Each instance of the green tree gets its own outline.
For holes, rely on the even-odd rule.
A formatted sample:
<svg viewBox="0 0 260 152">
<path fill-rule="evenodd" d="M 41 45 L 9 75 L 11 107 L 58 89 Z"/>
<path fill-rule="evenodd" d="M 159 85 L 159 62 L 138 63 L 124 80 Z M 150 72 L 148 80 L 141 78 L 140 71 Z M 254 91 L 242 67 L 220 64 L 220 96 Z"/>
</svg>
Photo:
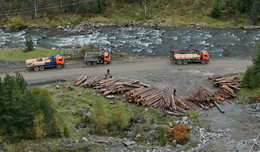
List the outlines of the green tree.
<svg viewBox="0 0 260 152">
<path fill-rule="evenodd" d="M 97 6 L 96 13 L 100 14 L 104 12 L 104 7 L 105 5 L 104 0 L 98 0 L 97 2 Z"/>
<path fill-rule="evenodd" d="M 22 75 L 17 72 L 15 76 L 7 75 L 2 79 L 0 79 L 0 126 L 0 135 L 10 136 L 18 139 L 21 138 L 33 138 L 43 136 L 47 133 L 47 135 L 52 137 L 54 136 L 56 137 L 61 135 L 60 130 L 60 125 L 56 115 L 56 111 L 54 108 L 52 99 L 50 95 L 47 90 L 39 90 L 38 92 L 34 92 L 26 86 L 27 84 Z M 33 133 L 32 130 L 35 130 Z M 35 129 L 36 127 L 37 131 Z"/>
<path fill-rule="evenodd" d="M 211 17 L 215 18 L 219 18 L 221 15 L 220 7 L 219 4 L 219 0 L 216 0 L 215 4 L 214 5 L 212 10 L 211 11 Z"/>
<path fill-rule="evenodd" d="M 243 76 L 243 81 L 242 81 L 245 86 L 249 88 L 255 88 L 260 87 L 260 48 L 259 46 L 259 50 L 257 54 L 253 57 L 252 62 L 253 60 L 253 65 L 249 66 L 248 67 L 246 71 L 244 78 Z"/>
<path fill-rule="evenodd" d="M 26 47 L 24 51 L 25 52 L 33 51 L 34 49 L 34 44 L 32 40 L 30 39 L 26 39 L 25 45 Z"/>
</svg>

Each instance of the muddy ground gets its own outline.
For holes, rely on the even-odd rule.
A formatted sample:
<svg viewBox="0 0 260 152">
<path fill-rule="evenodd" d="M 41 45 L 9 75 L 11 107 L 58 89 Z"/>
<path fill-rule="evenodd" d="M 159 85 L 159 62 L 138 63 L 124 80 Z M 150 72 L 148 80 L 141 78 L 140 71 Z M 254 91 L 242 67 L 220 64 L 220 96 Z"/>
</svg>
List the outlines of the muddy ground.
<svg viewBox="0 0 260 152">
<path fill-rule="evenodd" d="M 1 60 L 0 63 L 0 77 L 7 73 L 14 73 L 14 71 L 20 71 L 29 83 L 36 83 L 61 79 L 73 79 L 81 75 L 105 73 L 107 69 L 110 69 L 112 75 L 116 77 L 131 79 L 136 79 L 160 88 L 176 88 L 177 92 L 177 97 L 182 98 L 186 97 L 198 87 L 203 87 L 214 90 L 215 88 L 207 82 L 207 77 L 216 74 L 224 74 L 245 72 L 247 66 L 252 64 L 251 60 L 246 59 L 226 58 L 212 60 L 208 65 L 202 65 L 198 63 L 183 65 L 177 65 L 170 62 L 166 57 L 156 58 L 140 57 L 136 58 L 121 59 L 116 57 L 110 65 L 87 66 L 83 61 L 68 61 L 65 68 L 60 70 L 53 69 L 49 69 L 40 72 L 36 72 L 26 69 L 23 64 L 21 67 L 21 62 L 10 62 Z M 226 102 L 221 105 L 225 112 L 224 114 L 220 113 L 216 108 L 211 109 L 207 111 L 198 109 L 206 117 L 200 118 L 210 122 L 211 130 L 215 131 L 222 130 L 229 130 L 226 136 L 209 141 L 198 146 L 196 148 L 184 151 L 214 151 L 218 152 L 229 151 L 234 151 L 245 152 L 250 150 L 255 151 L 259 151 L 259 144 L 260 140 L 258 137 L 258 145 L 252 146 L 260 132 L 260 120 L 258 116 L 260 115 L 260 108 L 251 108 L 250 105 L 240 105 L 233 103 L 230 104 Z M 127 149 L 128 151 L 132 151 L 131 149 Z M 134 149 L 135 151 L 139 151 L 138 149 Z M 108 151 L 110 149 L 108 145 Z"/>
</svg>

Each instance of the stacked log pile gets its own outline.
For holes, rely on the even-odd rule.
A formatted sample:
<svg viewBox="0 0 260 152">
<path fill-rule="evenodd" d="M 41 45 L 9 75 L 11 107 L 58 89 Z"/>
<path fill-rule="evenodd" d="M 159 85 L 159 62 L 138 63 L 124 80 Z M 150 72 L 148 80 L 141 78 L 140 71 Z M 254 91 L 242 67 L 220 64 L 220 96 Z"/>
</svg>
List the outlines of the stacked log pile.
<svg viewBox="0 0 260 152">
<path fill-rule="evenodd" d="M 204 109 L 208 109 L 215 106 L 223 113 L 224 112 L 219 105 L 220 102 L 227 101 L 227 99 L 233 98 L 237 97 L 235 91 L 240 89 L 242 86 L 241 82 L 238 77 L 226 77 L 216 76 L 208 78 L 214 82 L 214 86 L 219 86 L 218 91 L 214 92 L 204 88 L 199 88 L 195 90 L 198 90 L 186 99 L 184 100 L 175 97 L 169 89 L 162 90 L 158 88 L 149 85 L 141 82 L 138 80 L 125 80 L 117 78 L 107 78 L 103 75 L 91 75 L 87 76 L 83 75 L 76 79 L 75 85 L 87 88 L 92 88 L 99 89 L 101 93 L 105 96 L 111 94 L 117 94 L 115 93 L 123 94 L 127 99 L 127 101 L 134 103 L 138 105 L 154 107 L 163 109 L 165 113 L 172 115 L 178 116 L 186 114 L 186 110 L 195 110 L 197 105 Z"/>
<path fill-rule="evenodd" d="M 103 75 L 92 75 L 88 76 L 81 76 L 77 79 L 76 80 L 75 85 L 78 86 L 89 88 L 90 87 L 97 89 L 99 89 L 104 96 L 109 94 L 113 94 L 118 93 L 122 94 L 126 97 L 129 102 L 135 103 L 138 105 L 147 106 L 164 109 L 165 113 L 172 115 L 178 116 L 187 114 L 185 110 L 195 110 L 195 106 L 187 101 L 182 100 L 174 97 L 170 91 L 160 89 L 141 82 L 138 80 L 126 80 L 115 78 L 110 78 L 106 79 Z"/>
<path fill-rule="evenodd" d="M 220 112 L 224 113 L 224 112 L 223 108 L 222 110 L 218 103 L 221 101 L 224 101 L 224 98 L 220 97 L 222 96 L 219 96 L 217 92 L 213 92 L 207 89 L 203 88 L 199 88 L 197 92 L 193 94 L 189 97 L 188 96 L 187 100 L 192 102 L 194 103 L 203 109 L 209 110 L 208 109 L 213 107 L 216 106 L 220 111 Z"/>
<path fill-rule="evenodd" d="M 214 86 L 219 87 L 218 91 L 215 93 L 219 96 L 224 99 L 227 99 L 234 98 L 238 97 L 235 92 L 238 90 L 240 90 L 241 86 L 242 88 L 243 86 L 239 77 L 235 76 L 229 77 L 224 77 L 219 76 L 215 77 L 209 77 L 209 80 L 212 80 L 214 84 Z"/>
<path fill-rule="evenodd" d="M 214 77 L 209 77 L 209 80 L 212 80 L 215 86 L 220 88 L 215 92 L 211 92 L 211 91 L 204 88 L 199 88 L 197 92 L 188 97 L 187 100 L 192 102 L 204 109 L 207 109 L 214 106 L 218 106 L 216 107 L 222 112 L 224 112 L 224 110 L 222 110 L 218 104 L 219 102 L 224 101 L 229 101 L 226 99 L 234 98 L 238 97 L 235 91 L 240 90 L 240 89 L 242 86 L 241 82 L 238 77 L 232 76 L 234 77 L 230 77 L 212 76 Z"/>
</svg>

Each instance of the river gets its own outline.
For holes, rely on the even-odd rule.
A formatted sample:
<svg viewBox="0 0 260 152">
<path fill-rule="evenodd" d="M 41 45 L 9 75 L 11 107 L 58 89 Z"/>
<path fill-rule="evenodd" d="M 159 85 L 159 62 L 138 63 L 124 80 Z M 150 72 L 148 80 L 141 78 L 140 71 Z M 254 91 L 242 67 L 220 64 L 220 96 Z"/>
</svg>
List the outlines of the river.
<svg viewBox="0 0 260 152">
<path fill-rule="evenodd" d="M 208 50 L 211 55 L 217 56 L 221 56 L 224 47 L 227 47 L 232 57 L 243 56 L 248 56 L 254 54 L 257 50 L 257 45 L 260 41 L 260 30 L 258 29 L 251 30 L 243 29 L 224 29 L 206 28 L 170 27 L 157 28 L 145 27 L 136 27 L 131 26 L 127 27 L 106 26 L 92 28 L 90 31 L 78 32 L 72 33 L 72 32 L 56 29 L 30 28 L 22 30 L 10 30 L 0 29 L 0 48 L 11 48 L 24 47 L 26 38 L 31 38 L 37 47 L 52 48 L 72 48 L 78 45 L 82 46 L 90 43 L 95 44 L 96 47 L 106 49 L 112 51 L 121 51 L 145 55 L 152 55 L 167 56 L 169 50 L 178 49 L 203 49 Z"/>
</svg>

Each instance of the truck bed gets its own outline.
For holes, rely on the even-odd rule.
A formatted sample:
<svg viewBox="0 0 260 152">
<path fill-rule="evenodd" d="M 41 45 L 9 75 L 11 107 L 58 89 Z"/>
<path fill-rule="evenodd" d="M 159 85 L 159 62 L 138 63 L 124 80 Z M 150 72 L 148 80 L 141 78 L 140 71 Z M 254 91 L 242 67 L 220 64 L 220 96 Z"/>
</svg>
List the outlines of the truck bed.
<svg viewBox="0 0 260 152">
<path fill-rule="evenodd" d="M 100 57 L 100 53 L 98 52 L 87 52 L 85 55 L 84 60 L 87 61 L 99 61 Z"/>
</svg>

